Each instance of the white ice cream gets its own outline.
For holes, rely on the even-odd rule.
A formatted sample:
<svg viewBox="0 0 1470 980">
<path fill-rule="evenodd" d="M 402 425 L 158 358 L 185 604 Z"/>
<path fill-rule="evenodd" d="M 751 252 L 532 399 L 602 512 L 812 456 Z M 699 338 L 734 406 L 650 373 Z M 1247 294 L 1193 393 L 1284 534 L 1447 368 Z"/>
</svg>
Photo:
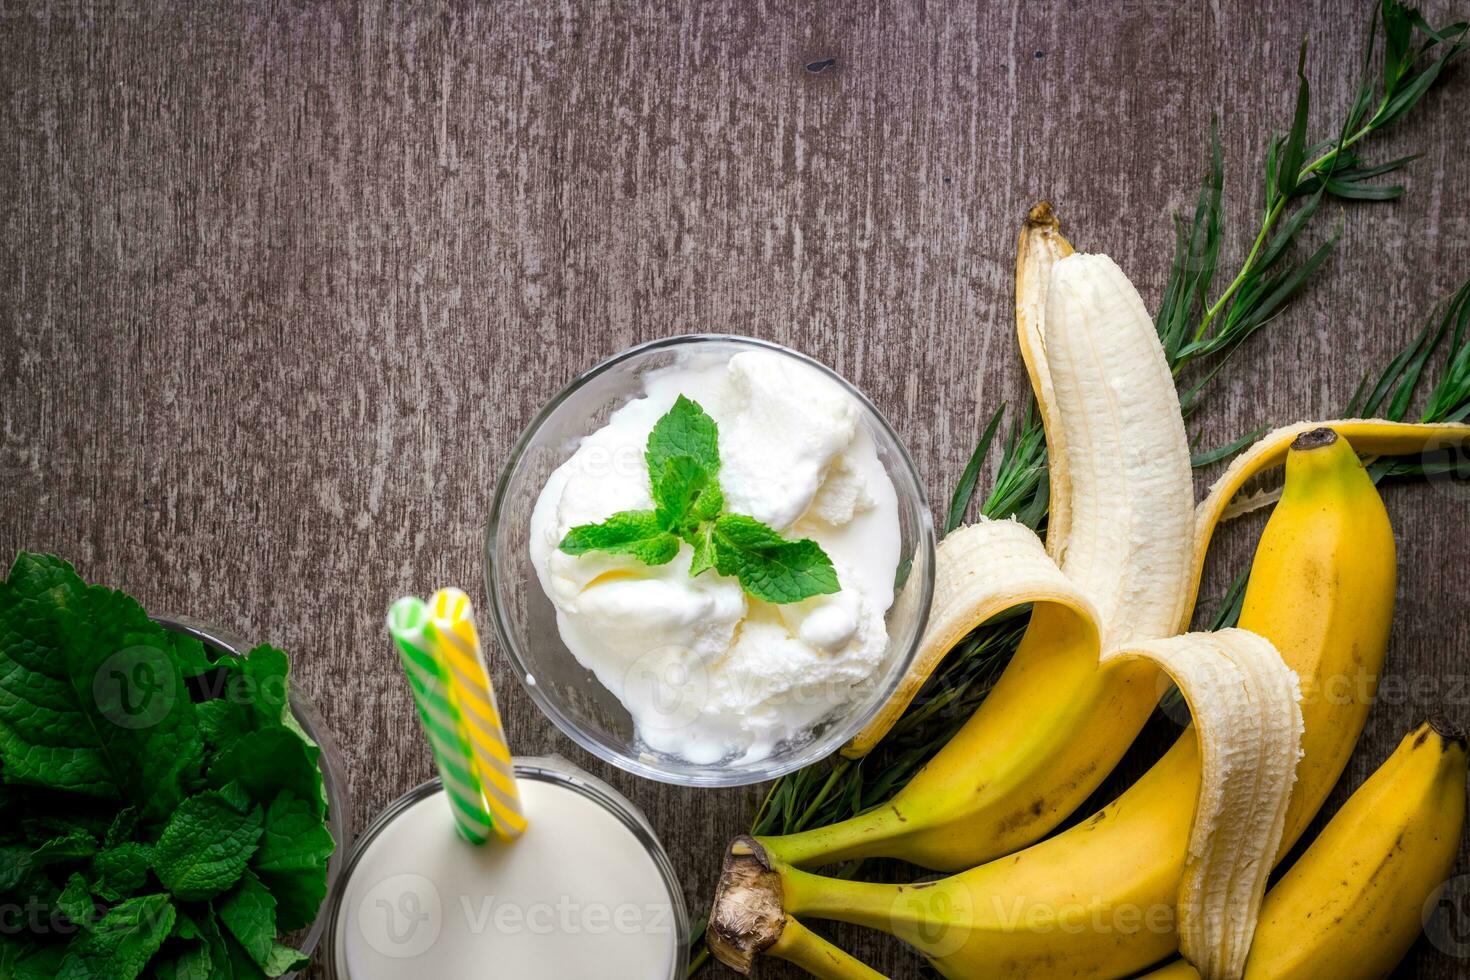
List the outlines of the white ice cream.
<svg viewBox="0 0 1470 980">
<path fill-rule="evenodd" d="M 569 650 L 630 710 L 644 744 L 702 765 L 729 760 L 755 761 L 852 703 L 883 658 L 887 640 L 884 617 L 892 602 L 900 545 L 896 497 L 853 397 L 808 365 L 776 352 L 746 351 L 727 357 L 694 357 L 645 378 L 646 395 L 616 410 L 603 428 L 583 439 L 572 457 L 551 475 L 534 508 L 529 549 L 542 585 L 557 610 L 559 631 Z M 691 579 L 689 544 L 668 564 L 650 567 L 630 557 L 595 552 L 571 557 L 557 546 L 573 526 L 601 522 L 617 511 L 653 508 L 644 452 L 650 430 L 681 394 L 696 401 L 717 422 L 721 460 L 719 479 L 729 512 L 753 516 L 793 538 L 814 538 L 833 560 L 841 591 L 791 604 L 772 605 L 745 594 L 736 580 L 710 570 Z"/>
</svg>

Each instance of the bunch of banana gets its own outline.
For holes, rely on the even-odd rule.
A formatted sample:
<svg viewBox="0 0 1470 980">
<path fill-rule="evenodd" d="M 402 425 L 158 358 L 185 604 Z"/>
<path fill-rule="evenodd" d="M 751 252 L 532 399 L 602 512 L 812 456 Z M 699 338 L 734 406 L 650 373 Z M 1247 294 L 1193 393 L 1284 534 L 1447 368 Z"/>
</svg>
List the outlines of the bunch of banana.
<svg viewBox="0 0 1470 980">
<path fill-rule="evenodd" d="M 941 543 L 928 630 L 910 671 L 884 710 L 847 748 L 848 755 L 863 755 L 888 731 L 947 652 L 986 619 L 1028 602 L 1035 610 L 1022 643 L 986 700 L 954 737 L 889 803 L 841 823 L 758 841 L 773 859 L 799 868 L 876 856 L 896 857 L 934 870 L 959 871 L 1020 849 L 1049 833 L 1100 785 L 1138 734 L 1163 690 L 1158 669 L 1147 662 L 1121 661 L 1102 669 L 1100 653 L 1127 643 L 1173 636 L 1187 626 L 1208 543 L 1232 499 L 1251 478 L 1282 463 L 1292 438 L 1316 426 L 1306 422 L 1273 432 L 1236 460 L 1202 504 L 1194 508 L 1187 445 L 1172 377 L 1144 303 L 1118 267 L 1105 257 L 1074 255 L 1050 206 L 1041 202 L 1026 216 L 1018 245 L 1016 310 L 1020 345 L 1045 422 L 1050 474 L 1050 511 L 1046 544 L 1014 522 L 986 521 L 955 531 Z M 1407 425 L 1371 420 L 1327 422 L 1364 454 L 1398 454 L 1466 440 L 1464 425 Z"/>
<path fill-rule="evenodd" d="M 1466 741 L 1464 733 L 1435 718 L 1407 735 L 1389 759 L 1354 793 L 1285 876 L 1265 897 L 1259 924 L 1244 972 L 1245 980 L 1369 980 L 1387 975 L 1407 952 L 1420 932 L 1423 913 L 1442 890 L 1457 858 L 1466 813 Z M 882 976 L 787 916 L 770 953 L 788 959 L 824 980 L 880 980 Z M 1182 959 L 1146 975 L 1142 980 L 1200 980 L 1200 971 Z"/>
<path fill-rule="evenodd" d="M 1119 644 L 1174 636 L 1187 622 L 1193 605 L 1194 519 L 1188 445 L 1169 368 L 1144 304 L 1123 273 L 1107 257 L 1074 255 L 1048 205 L 1039 204 L 1026 219 L 1018 253 L 1017 312 L 1022 347 L 1045 423 L 1050 463 L 1051 514 L 1046 546 L 1030 530 L 1011 521 L 985 521 L 950 534 L 939 547 L 935 593 L 926 634 L 912 668 L 884 710 L 847 748 L 848 755 L 862 755 L 891 727 L 943 656 L 978 624 L 1010 608 L 1031 603 L 1034 611 L 1023 641 L 987 699 L 944 749 L 887 805 L 848 822 L 760 842 L 776 860 L 806 866 L 857 857 L 892 856 L 938 870 L 959 870 L 1035 842 L 1074 810 L 1116 765 L 1154 708 L 1162 689 L 1158 669 L 1146 662 L 1127 662 L 1105 671 L 1098 666 L 1101 651 Z"/>
<path fill-rule="evenodd" d="M 1209 977 L 1240 975 L 1270 867 L 1305 827 L 1347 761 L 1372 696 L 1392 608 L 1393 540 L 1376 494 L 1352 452 L 1395 453 L 1466 441 L 1470 427 L 1351 420 L 1278 429 L 1238 459 L 1188 521 L 1179 522 L 1180 502 L 1192 499 L 1172 379 L 1141 301 L 1119 269 L 1106 257 L 1073 255 L 1047 206 L 1034 208 L 1022 234 L 1017 281 L 1020 342 L 1044 414 L 1052 469 L 1052 525 L 1046 546 L 1014 522 L 985 522 L 957 531 L 942 544 L 931 625 L 911 675 L 883 718 L 851 748 L 860 752 L 881 736 L 945 653 L 977 624 L 1019 602 L 1036 604 L 1028 635 L 999 684 L 975 716 L 890 805 L 828 829 L 733 844 L 712 917 L 711 946 L 737 967 L 766 946 L 782 955 L 782 927 L 800 914 L 846 919 L 897 932 L 953 976 L 1122 976 L 1180 949 Z M 1258 553 L 1241 630 L 1168 639 L 1186 624 L 1210 535 L 1241 487 L 1256 474 L 1287 461 L 1287 492 Z M 1073 830 L 1003 861 L 971 867 L 1034 841 L 1067 815 L 1109 772 L 1155 704 L 1161 668 L 1181 684 L 1197 728 L 1118 802 Z M 964 874 L 919 887 L 830 882 L 795 867 L 881 853 Z M 1167 920 L 1152 930 L 1104 927 L 1074 921 L 1140 909 Z M 1303 717 L 1295 708 L 1295 679 L 1269 641 L 1275 641 L 1308 690 L 1300 784 L 1290 793 Z M 1338 705 L 1322 681 L 1347 682 L 1360 694 Z M 1356 521 L 1368 529 L 1356 538 L 1344 529 Z M 809 953 L 818 942 L 786 943 Z"/>
<path fill-rule="evenodd" d="M 1244 976 L 1248 980 L 1365 980 L 1386 976 L 1407 952 L 1421 930 L 1424 911 L 1437 898 L 1452 871 L 1461 841 L 1466 809 L 1466 740 L 1464 732 L 1433 718 L 1405 737 L 1393 755 L 1354 793 L 1266 898 Z M 1199 980 L 1200 973 L 1185 961 L 1179 961 L 1147 975 L 1143 980 Z M 824 974 L 851 977 L 872 976 L 864 973 Z"/>
<path fill-rule="evenodd" d="M 1067 832 L 1015 855 L 927 885 L 895 886 L 848 882 L 798 871 L 767 854 L 759 843 L 737 840 L 727 865 L 733 883 L 759 865 L 758 887 L 744 887 L 768 908 L 767 926 L 788 915 L 845 919 L 896 933 L 929 955 L 941 971 L 952 976 L 1126 976 L 1176 950 L 1175 905 L 1190 856 L 1215 841 L 1238 843 L 1267 836 L 1245 811 L 1201 801 L 1216 817 L 1202 828 L 1191 821 L 1202 784 L 1200 747 L 1220 744 L 1217 732 L 1186 733 L 1156 766 L 1112 805 Z M 1394 541 L 1386 512 L 1358 457 L 1330 430 L 1313 430 L 1297 438 L 1289 456 L 1284 494 L 1265 530 L 1252 566 L 1240 624 L 1274 642 L 1303 687 L 1304 758 L 1297 768 L 1298 781 L 1266 860 L 1254 869 L 1262 876 L 1301 834 L 1344 767 L 1368 712 L 1386 647 L 1395 587 Z M 722 890 L 711 919 L 712 944 L 719 948 L 727 920 L 742 921 Z M 1181 902 L 1181 914 L 1220 915 L 1221 901 L 1196 890 L 1197 901 Z M 1251 914 L 1215 928 L 1235 928 L 1233 956 L 1243 961 Z M 1226 721 L 1243 731 L 1248 713 L 1231 704 Z M 1220 861 L 1227 874 L 1248 866 L 1228 856 Z M 1190 705 L 1203 714 L 1215 705 L 1195 698 Z M 1346 697 L 1341 682 L 1352 681 Z"/>
</svg>

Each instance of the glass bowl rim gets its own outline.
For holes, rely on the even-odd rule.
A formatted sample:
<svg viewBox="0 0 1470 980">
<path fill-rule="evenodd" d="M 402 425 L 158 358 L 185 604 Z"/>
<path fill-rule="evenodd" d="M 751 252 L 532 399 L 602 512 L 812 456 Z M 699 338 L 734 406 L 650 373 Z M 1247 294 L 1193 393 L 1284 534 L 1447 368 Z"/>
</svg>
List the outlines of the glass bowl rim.
<svg viewBox="0 0 1470 980">
<path fill-rule="evenodd" d="M 334 851 L 328 859 L 326 894 L 300 945 L 300 951 L 310 959 L 314 959 L 325 935 L 339 885 L 343 878 L 346 856 L 352 845 L 352 827 L 353 817 L 345 763 L 331 731 L 319 714 L 312 699 L 294 683 L 288 683 L 287 694 L 292 715 L 310 740 L 319 748 L 318 766 L 321 771 L 328 805 L 327 827 L 335 842 Z M 170 613 L 149 617 L 158 625 L 169 631 L 182 633 L 241 659 L 247 657 L 253 645 L 228 629 L 211 625 L 193 617 Z M 284 974 L 279 980 L 292 980 L 310 967 Z"/>
<path fill-rule="evenodd" d="M 602 805 L 622 823 L 651 857 L 670 895 L 676 930 L 676 951 L 669 980 L 679 980 L 687 971 L 691 953 L 691 924 L 681 882 L 665 849 L 642 810 L 607 783 L 557 755 L 514 756 L 514 771 L 518 777 L 564 785 Z M 327 976 L 335 980 L 347 980 L 337 953 L 337 935 L 342 906 L 352 872 L 371 844 L 393 820 L 414 805 L 443 790 L 442 777 L 435 776 L 417 785 L 387 805 L 370 823 L 354 843 L 340 878 L 340 885 L 332 895 L 323 944 L 323 965 Z"/>
<path fill-rule="evenodd" d="M 898 688 L 920 646 L 927 627 L 935 582 L 936 539 L 927 488 L 906 444 L 883 414 L 861 389 L 823 362 L 773 341 L 727 333 L 694 333 L 656 339 L 626 348 L 576 375 L 547 402 L 517 438 L 500 473 L 484 533 L 484 580 L 494 628 L 500 644 L 513 663 L 517 682 L 546 717 L 577 745 L 606 762 L 635 775 L 671 785 L 719 788 L 749 785 L 777 778 L 829 757 L 877 716 Z M 496 535 L 508 493 L 509 480 L 542 426 L 573 394 L 617 366 L 652 352 L 706 343 L 722 343 L 768 350 L 789 356 L 819 371 L 856 399 L 896 451 L 903 470 L 918 497 L 917 550 L 924 556 L 915 636 L 902 657 L 904 669 L 895 671 L 865 711 L 832 728 L 841 737 L 825 737 L 810 744 L 822 750 L 798 752 L 780 763 L 763 768 L 723 770 L 717 767 L 682 773 L 646 763 L 628 753 L 610 748 L 581 729 L 537 684 L 526 682 L 534 673 L 514 641 L 496 589 Z"/>
</svg>

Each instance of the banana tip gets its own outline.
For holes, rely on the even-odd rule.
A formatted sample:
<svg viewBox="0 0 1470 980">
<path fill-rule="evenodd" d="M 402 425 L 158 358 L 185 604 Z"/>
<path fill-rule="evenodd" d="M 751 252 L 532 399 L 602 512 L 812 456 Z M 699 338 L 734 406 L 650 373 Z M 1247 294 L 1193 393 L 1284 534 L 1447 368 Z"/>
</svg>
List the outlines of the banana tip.
<svg viewBox="0 0 1470 980">
<path fill-rule="evenodd" d="M 1308 451 L 1327 447 L 1336 443 L 1339 437 L 1335 430 L 1329 427 L 1318 427 L 1297 435 L 1291 444 L 1291 449 L 1299 451 Z"/>
<path fill-rule="evenodd" d="M 1043 200 L 1033 205 L 1028 212 L 1026 223 L 1033 227 L 1058 227 L 1059 223 L 1051 203 Z"/>
<path fill-rule="evenodd" d="M 1426 725 L 1448 743 L 1457 743 L 1464 749 L 1467 745 L 1467 734 L 1465 729 L 1451 721 L 1441 714 L 1436 714 L 1429 717 L 1426 721 Z"/>
</svg>

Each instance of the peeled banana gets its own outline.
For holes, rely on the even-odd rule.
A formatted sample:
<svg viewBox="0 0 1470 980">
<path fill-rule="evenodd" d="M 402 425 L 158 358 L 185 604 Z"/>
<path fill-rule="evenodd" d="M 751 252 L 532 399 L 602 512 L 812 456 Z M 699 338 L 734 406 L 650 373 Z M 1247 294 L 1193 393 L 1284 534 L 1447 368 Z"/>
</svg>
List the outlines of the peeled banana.
<svg viewBox="0 0 1470 980">
<path fill-rule="evenodd" d="M 850 746 L 850 754 L 863 754 L 891 726 L 944 655 L 978 624 L 1015 605 L 1031 601 L 1034 612 L 1025 637 L 993 690 L 975 714 L 917 776 L 887 804 L 837 824 L 758 841 L 774 861 L 804 868 L 854 858 L 891 856 L 940 871 L 962 870 L 1034 843 L 1074 811 L 1115 766 L 1153 709 L 1161 687 L 1157 668 L 1133 661 L 1100 668 L 1100 653 L 1112 645 L 1173 635 L 1187 626 L 1208 543 L 1233 499 L 1250 479 L 1283 463 L 1293 438 L 1320 425 L 1331 427 L 1364 454 L 1398 454 L 1470 441 L 1470 426 L 1355 420 L 1297 424 L 1272 432 L 1236 460 L 1185 524 L 1179 515 L 1192 499 L 1183 431 L 1172 379 L 1141 300 L 1116 265 L 1104 257 L 1075 255 L 1048 204 L 1033 207 L 1021 233 L 1016 280 L 1018 337 L 1047 430 L 1052 506 L 1045 546 L 1027 529 L 1011 522 L 983 521 L 950 534 L 941 545 L 930 625 L 913 668 L 885 710 Z"/>
<path fill-rule="evenodd" d="M 1371 980 L 1389 975 L 1421 932 L 1424 910 L 1445 886 L 1458 854 L 1466 813 L 1466 734 L 1441 720 L 1430 720 L 1404 738 L 1397 750 L 1348 800 L 1277 885 L 1267 893 L 1245 973 L 1245 980 Z M 1180 961 L 1148 974 L 1143 980 L 1199 980 L 1200 973 L 1188 962 Z"/>
<path fill-rule="evenodd" d="M 1200 745 L 1216 741 L 1190 733 L 1116 802 L 1067 832 L 1018 853 L 937 882 L 918 885 L 878 885 L 825 878 L 785 866 L 757 842 L 736 841 L 732 865 L 749 864 L 741 850 L 777 874 L 761 879 L 774 888 L 784 915 L 837 918 L 893 932 L 925 952 L 944 975 L 958 977 L 1124 977 L 1172 953 L 1179 943 L 1176 901 L 1186 917 L 1211 917 L 1230 881 L 1181 894 L 1179 886 L 1206 846 L 1261 839 L 1260 815 L 1224 807 L 1214 824 L 1193 821 L 1197 803 L 1207 812 L 1211 785 L 1202 793 Z M 1297 767 L 1298 783 L 1263 860 L 1238 864 L 1259 879 L 1301 833 L 1341 772 L 1365 720 L 1384 654 L 1394 598 L 1395 564 L 1392 530 L 1376 489 L 1348 444 L 1329 430 L 1312 430 L 1296 439 L 1286 462 L 1286 488 L 1257 549 L 1241 619 L 1242 626 L 1272 640 L 1302 681 L 1305 759 Z M 1250 932 L 1224 934 L 1255 920 L 1250 914 L 1217 924 L 1193 954 L 1202 962 L 1218 955 L 1241 963 Z M 724 902 L 717 898 L 710 935 L 718 938 L 725 927 Z M 1354 681 L 1346 697 L 1340 687 L 1344 678 Z M 1210 709 L 1208 700 L 1195 699 L 1192 707 Z M 1215 867 L 1235 868 L 1228 858 Z"/>
<path fill-rule="evenodd" d="M 1162 690 L 1159 669 L 1144 660 L 1100 668 L 1100 652 L 1123 644 L 1172 636 L 1185 627 L 1193 601 L 1194 515 L 1188 446 L 1170 371 L 1144 304 L 1123 272 L 1106 256 L 1073 254 L 1048 206 L 1037 205 L 1022 230 L 1017 269 L 1017 314 L 1021 341 L 1046 426 L 1051 472 L 1051 514 L 1046 546 L 1029 529 L 1009 521 L 984 521 L 949 535 L 941 545 L 929 626 L 914 666 L 882 714 L 849 746 L 849 754 L 863 754 L 891 726 L 944 655 L 979 623 L 1006 609 L 1032 602 L 1034 611 L 1025 637 L 993 690 L 965 726 L 889 804 L 857 818 L 809 832 L 760 840 L 767 852 L 784 864 L 811 865 L 856 857 L 895 856 L 937 870 L 959 870 L 1034 842 L 1070 814 L 1113 769 L 1153 709 Z"/>
</svg>

